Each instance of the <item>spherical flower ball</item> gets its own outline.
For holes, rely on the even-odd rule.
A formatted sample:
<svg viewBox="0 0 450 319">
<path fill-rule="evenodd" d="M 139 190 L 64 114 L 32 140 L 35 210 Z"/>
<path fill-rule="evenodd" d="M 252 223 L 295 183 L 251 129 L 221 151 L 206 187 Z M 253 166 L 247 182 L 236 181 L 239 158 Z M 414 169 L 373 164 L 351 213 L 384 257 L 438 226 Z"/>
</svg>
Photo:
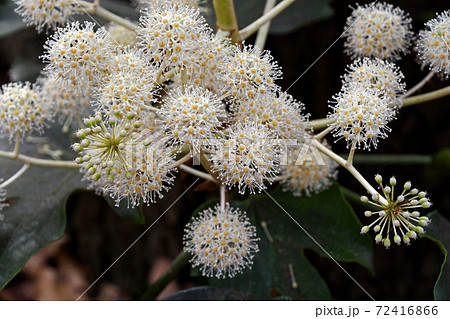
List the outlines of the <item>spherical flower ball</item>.
<svg viewBox="0 0 450 319">
<path fill-rule="evenodd" d="M 40 33 L 44 29 L 54 28 L 58 25 L 62 25 L 66 23 L 74 10 L 78 5 L 76 1 L 70 0 L 13 0 L 18 6 L 15 10 L 22 18 L 27 25 L 35 25 L 36 30 Z"/>
<path fill-rule="evenodd" d="M 338 164 L 328 157 L 321 154 L 313 144 L 306 142 L 289 150 L 288 151 L 286 163 L 282 163 L 280 177 L 281 183 L 283 187 L 283 191 L 290 191 L 294 196 L 298 196 L 316 194 L 328 188 L 332 184 L 332 180 L 337 178 L 337 170 Z M 329 144 L 325 141 L 321 143 L 330 149 Z"/>
<path fill-rule="evenodd" d="M 244 194 L 247 189 L 253 194 L 256 191 L 260 192 L 266 188 L 265 182 L 272 183 L 279 170 L 279 162 L 281 150 L 280 141 L 267 127 L 261 124 L 249 122 L 237 123 L 229 127 L 226 136 L 219 137 L 211 142 L 210 158 L 212 163 L 212 169 L 223 183 L 231 187 L 237 185 L 239 193 Z"/>
<path fill-rule="evenodd" d="M 88 89 L 79 90 L 77 87 L 71 86 L 65 86 L 51 75 L 38 78 L 37 82 L 40 88 L 39 93 L 42 100 L 42 104 L 49 108 L 55 115 L 61 124 L 65 125 L 69 125 L 72 123 L 79 123 L 82 119 L 93 115 L 93 110 L 91 104 L 90 94 L 82 94 L 82 92 L 86 92 L 90 93 Z"/>
<path fill-rule="evenodd" d="M 150 5 L 141 11 L 140 26 L 136 31 L 138 35 L 139 45 L 146 50 L 148 56 L 157 66 L 179 68 L 188 65 L 191 57 L 195 55 L 198 41 L 203 37 L 209 37 L 211 32 L 204 19 L 200 14 L 199 10 L 189 5 L 183 5 L 169 1 L 165 1 Z"/>
<path fill-rule="evenodd" d="M 184 244 L 184 250 L 194 256 L 190 261 L 194 267 L 199 266 L 203 276 L 222 278 L 229 277 L 234 277 L 237 273 L 242 273 L 245 268 L 251 268 L 254 256 L 259 250 L 257 243 L 256 228 L 250 224 L 249 219 L 245 216 L 245 212 L 241 212 L 238 208 L 231 208 L 227 203 L 224 209 L 217 205 L 213 209 L 209 208 L 203 211 L 189 224 L 185 227 Z"/>
<path fill-rule="evenodd" d="M 109 35 L 112 39 L 112 43 L 118 47 L 120 48 L 123 47 L 134 47 L 137 43 L 138 41 L 136 32 L 132 30 L 130 30 L 122 26 L 112 22 L 113 23 L 109 23 L 106 27 L 106 30 Z"/>
<path fill-rule="evenodd" d="M 129 113 L 138 114 L 143 111 L 148 110 L 152 103 L 156 101 L 155 96 L 159 86 L 156 82 L 157 69 L 145 59 L 145 57 L 140 50 L 132 49 L 125 49 L 124 52 L 118 53 L 114 58 L 114 68 L 111 68 L 110 74 L 104 78 L 103 83 L 97 88 L 94 99 L 94 104 L 99 112 L 103 112 L 107 115 L 124 116 Z"/>
<path fill-rule="evenodd" d="M 77 21 L 67 25 L 65 28 L 59 28 L 46 42 L 45 47 L 45 53 L 42 57 L 45 63 L 48 63 L 44 70 L 69 85 L 77 85 L 80 90 L 84 88 L 93 89 L 102 79 L 109 72 L 108 68 L 113 64 L 113 52 L 114 46 L 111 42 L 104 28 L 94 29 L 96 24 L 89 22 L 81 24 Z"/>
<path fill-rule="evenodd" d="M 333 135 L 339 139 L 344 138 L 347 142 L 347 147 L 353 145 L 357 148 L 363 147 L 369 150 L 372 145 L 376 148 L 378 139 L 387 137 L 387 132 L 391 131 L 387 124 L 394 119 L 397 109 L 391 99 L 384 95 L 380 95 L 378 89 L 370 88 L 365 88 L 359 85 L 344 87 L 342 91 L 335 96 L 335 104 L 330 105 L 332 112 L 328 114 L 328 118 L 335 120 L 333 132 Z"/>
<path fill-rule="evenodd" d="M 147 135 L 147 131 L 142 129 L 142 124 L 133 114 L 120 119 L 111 117 L 106 121 L 99 112 L 93 117 L 85 119 L 86 128 L 79 130 L 76 134 L 80 141 L 71 146 L 80 155 L 75 160 L 86 179 L 90 182 L 90 186 L 98 192 L 107 194 L 116 199 L 117 206 L 122 198 L 127 198 L 132 207 L 139 205 L 141 199 L 148 204 L 155 201 L 156 196 L 162 197 L 162 190 L 167 190 L 173 179 L 171 172 L 176 169 L 172 166 L 173 161 L 168 151 L 163 148 L 164 142 L 158 143 L 153 146 L 149 146 L 150 142 L 145 142 Z"/>
<path fill-rule="evenodd" d="M 181 145 L 188 144 L 191 148 L 191 152 L 196 153 L 200 152 L 200 147 L 207 144 L 209 139 L 212 139 L 222 124 L 220 117 L 225 117 L 225 106 L 216 95 L 206 89 L 196 86 L 183 86 L 170 91 L 157 114 L 161 119 L 161 124 L 164 130 L 170 138 L 171 144 L 176 145 Z"/>
<path fill-rule="evenodd" d="M 428 66 L 431 70 L 441 74 L 445 78 L 450 78 L 450 11 L 448 10 L 437 15 L 436 19 L 432 19 L 425 24 L 426 28 L 425 30 L 420 31 L 417 43 L 417 49 L 419 58 L 424 66 Z"/>
<path fill-rule="evenodd" d="M 38 86 L 33 86 L 28 82 L 17 82 L 6 84 L 2 86 L 0 94 L 0 131 L 9 136 L 10 140 L 19 135 L 23 137 L 30 134 L 35 131 L 42 132 L 45 119 L 51 119 L 52 115 L 47 108 L 40 97 Z"/>
<path fill-rule="evenodd" d="M 221 95 L 221 91 L 224 85 L 222 78 L 222 73 L 225 66 L 225 61 L 235 54 L 237 47 L 231 44 L 231 40 L 222 32 L 218 31 L 215 35 L 208 37 L 202 37 L 197 44 L 198 46 L 195 55 L 191 56 L 190 64 L 186 67 L 187 75 L 187 82 L 198 86 L 202 86 L 217 94 Z M 176 84 L 181 84 L 183 80 L 181 77 L 176 77 L 175 80 Z"/>
<path fill-rule="evenodd" d="M 363 58 L 357 60 L 351 64 L 343 78 L 343 86 L 351 86 L 358 84 L 364 88 L 371 88 L 380 90 L 384 94 L 392 100 L 397 107 L 401 107 L 402 103 L 400 97 L 405 91 L 404 75 L 395 64 L 376 58 L 371 59 L 369 58 Z"/>
<path fill-rule="evenodd" d="M 289 94 L 279 89 L 273 91 L 269 91 L 264 93 L 258 93 L 251 99 L 244 99 L 237 101 L 230 106 L 233 121 L 238 122 L 251 122 L 263 124 L 276 136 L 281 139 L 291 140 L 296 139 L 302 141 L 306 134 L 305 128 L 308 117 L 302 114 L 304 107 L 302 103 L 296 100 Z"/>
<path fill-rule="evenodd" d="M 229 55 L 225 61 L 225 65 L 222 72 L 222 77 L 225 84 L 222 92 L 234 101 L 242 99 L 251 99 L 258 93 L 264 93 L 277 88 L 274 84 L 274 81 L 282 77 L 281 69 L 268 51 L 260 52 L 259 48 L 248 45 L 244 45 L 242 50 L 236 49 L 235 55 Z"/>
<path fill-rule="evenodd" d="M 376 57 L 389 60 L 396 60 L 400 59 L 400 55 L 407 53 L 413 37 L 413 33 L 411 30 L 411 18 L 401 9 L 390 4 L 378 2 L 374 2 L 363 6 L 357 6 L 352 13 L 347 19 L 347 25 L 344 34 L 346 41 L 344 45 L 347 53 L 354 59 L 362 57 Z"/>
<path fill-rule="evenodd" d="M 421 235 L 425 233 L 424 227 L 428 226 L 431 221 L 428 217 L 421 215 L 418 209 L 426 209 L 431 207 L 431 203 L 426 193 L 415 188 L 411 189 L 411 182 L 406 182 L 403 186 L 401 190 L 394 191 L 397 182 L 395 177 L 391 177 L 388 184 L 383 185 L 383 179 L 381 175 L 377 174 L 375 179 L 383 195 L 378 194 L 373 194 L 371 200 L 366 196 L 361 196 L 361 201 L 367 203 L 371 204 L 379 209 L 364 212 L 366 217 L 375 217 L 376 219 L 372 221 L 370 225 L 363 226 L 361 230 L 361 234 L 365 234 L 372 228 L 377 235 L 375 237 L 375 243 L 382 243 L 387 249 L 392 245 L 391 238 L 395 244 L 400 245 L 402 241 L 408 246 L 412 239 L 417 239 L 419 234 Z M 385 201 L 381 201 L 383 197 Z"/>
</svg>

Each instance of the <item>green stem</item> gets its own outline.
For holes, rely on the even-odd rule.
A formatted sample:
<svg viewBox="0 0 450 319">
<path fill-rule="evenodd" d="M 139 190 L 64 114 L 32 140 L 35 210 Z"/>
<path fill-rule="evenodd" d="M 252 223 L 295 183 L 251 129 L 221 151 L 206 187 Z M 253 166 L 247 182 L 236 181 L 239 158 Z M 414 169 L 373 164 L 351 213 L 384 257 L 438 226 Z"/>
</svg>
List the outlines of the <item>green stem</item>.
<svg viewBox="0 0 450 319">
<path fill-rule="evenodd" d="M 350 172 L 361 185 L 368 191 L 370 195 L 379 194 L 379 202 L 384 205 L 388 205 L 387 200 L 376 191 L 367 181 L 353 165 L 348 165 L 347 160 L 346 160 L 338 155 L 315 139 L 312 139 L 312 142 L 316 145 L 317 150 L 329 157 L 335 161 Z"/>
<path fill-rule="evenodd" d="M 371 165 L 375 164 L 382 165 L 426 165 L 430 164 L 432 160 L 432 156 L 428 155 L 408 154 L 390 155 L 392 154 L 374 154 L 370 155 L 364 154 L 360 154 L 354 156 L 353 163 L 360 165 Z"/>
<path fill-rule="evenodd" d="M 319 130 L 327 128 L 329 125 L 335 122 L 335 119 L 321 118 L 322 119 L 313 120 L 309 121 L 309 125 L 307 129 Z"/>
<path fill-rule="evenodd" d="M 255 47 L 257 47 L 262 51 L 265 45 L 270 26 L 270 20 L 269 22 L 262 26 L 258 31 L 255 42 Z M 276 0 L 266 0 L 266 2 L 264 10 L 264 14 L 266 14 L 275 6 L 276 2 Z"/>
<path fill-rule="evenodd" d="M 216 17 L 216 23 L 217 29 L 228 32 L 228 36 L 232 41 L 234 43 L 240 43 L 241 41 L 235 10 L 233 0 L 213 0 L 213 4 Z"/>
<path fill-rule="evenodd" d="M 413 94 L 424 86 L 435 74 L 435 72 L 434 71 L 430 71 L 424 79 L 423 79 L 413 87 L 406 92 L 402 97 L 402 99 L 404 99 L 409 96 Z"/>
<path fill-rule="evenodd" d="M 94 14 L 107 20 L 113 22 L 126 28 L 130 30 L 135 31 L 138 27 L 138 25 L 130 21 L 119 16 L 104 8 L 99 5 L 99 1 L 92 3 L 85 1 L 81 0 L 77 0 L 76 4 L 77 3 L 80 7 L 83 12 L 90 14 Z"/>
<path fill-rule="evenodd" d="M 17 160 L 26 164 L 38 166 L 50 167 L 61 168 L 80 168 L 77 164 L 72 161 L 65 161 L 49 160 L 41 159 L 21 154 L 16 155 L 14 152 L 10 152 L 0 151 L 0 157 L 8 158 Z"/>
<path fill-rule="evenodd" d="M 191 255 L 183 251 L 182 251 L 175 259 L 172 263 L 166 270 L 143 294 L 140 298 L 142 300 L 154 300 L 169 283 L 176 278 L 180 271 L 189 264 L 189 260 L 191 257 Z"/>
<path fill-rule="evenodd" d="M 198 177 L 214 182 L 217 182 L 210 174 L 199 171 L 189 166 L 184 164 L 180 164 L 178 167 L 182 170 L 186 171 L 186 172 Z"/>
<path fill-rule="evenodd" d="M 445 96 L 450 95 L 450 86 L 447 86 L 447 87 L 427 93 L 410 97 L 403 99 L 403 107 L 407 106 L 421 103 L 426 102 L 433 100 L 438 99 Z"/>
<path fill-rule="evenodd" d="M 24 164 L 20 170 L 18 171 L 11 177 L 0 185 L 0 189 L 6 188 L 7 187 L 11 184 L 27 171 L 30 166 L 29 164 Z"/>
<path fill-rule="evenodd" d="M 246 39 L 258 30 L 262 26 L 270 21 L 283 11 L 296 0 L 283 0 L 283 1 L 261 17 L 240 31 L 240 37 L 241 41 Z"/>
</svg>

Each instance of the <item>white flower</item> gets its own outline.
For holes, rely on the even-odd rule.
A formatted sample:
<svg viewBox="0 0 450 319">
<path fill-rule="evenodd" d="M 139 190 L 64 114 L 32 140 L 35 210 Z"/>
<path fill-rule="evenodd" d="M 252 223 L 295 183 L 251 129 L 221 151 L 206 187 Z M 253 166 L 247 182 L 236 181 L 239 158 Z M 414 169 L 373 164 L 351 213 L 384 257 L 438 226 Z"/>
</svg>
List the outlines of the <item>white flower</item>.
<svg viewBox="0 0 450 319">
<path fill-rule="evenodd" d="M 155 94 L 159 87 L 156 81 L 156 76 L 157 70 L 146 60 L 141 51 L 133 49 L 127 49 L 122 53 L 118 53 L 115 57 L 114 69 L 111 70 L 111 74 L 105 78 L 103 82 L 99 87 L 95 95 L 95 103 L 97 110 L 103 112 L 107 115 L 123 116 L 129 113 L 138 114 L 149 109 L 152 103 L 156 101 Z"/>
<path fill-rule="evenodd" d="M 450 78 L 450 11 L 445 11 L 437 15 L 437 18 L 431 20 L 426 23 L 426 29 L 421 31 L 417 43 L 417 49 L 420 59 L 424 66 L 429 66 L 430 70 L 441 73 L 446 78 Z"/>
<path fill-rule="evenodd" d="M 237 47 L 230 44 L 230 39 L 223 34 L 223 32 L 217 32 L 214 36 L 208 37 L 202 37 L 198 42 L 198 47 L 195 54 L 191 56 L 191 62 L 187 67 L 187 83 L 193 84 L 207 88 L 216 94 L 220 94 L 221 90 L 224 85 L 221 75 L 224 69 L 225 61 L 229 59 L 231 55 L 234 55 Z M 180 76 L 174 80 L 181 82 Z"/>
<path fill-rule="evenodd" d="M 322 156 L 314 146 L 307 142 L 303 144 L 292 148 L 288 152 L 286 165 L 281 165 L 281 172 L 280 176 L 284 191 L 288 191 L 292 192 L 294 196 L 301 196 L 304 192 L 308 197 L 313 193 L 318 193 L 328 188 L 332 183 L 332 179 L 336 179 L 337 175 L 337 170 L 338 164 L 327 156 Z M 321 143 L 330 149 L 330 147 L 325 140 Z"/>
<path fill-rule="evenodd" d="M 18 134 L 23 137 L 30 134 L 35 131 L 42 132 L 44 125 L 44 121 L 47 119 L 51 119 L 52 115 L 48 110 L 46 105 L 42 101 L 40 95 L 38 94 L 39 88 L 30 84 L 29 82 L 17 82 L 15 83 L 9 83 L 2 86 L 0 98 L 0 131 L 9 135 L 10 140 Z"/>
<path fill-rule="evenodd" d="M 34 24 L 38 32 L 40 32 L 45 28 L 54 28 L 58 25 L 62 25 L 66 23 L 74 10 L 78 5 L 76 1 L 70 0 L 13 0 L 18 6 L 15 10 L 18 14 L 22 16 L 23 21 L 28 25 Z"/>
<path fill-rule="evenodd" d="M 106 26 L 106 30 L 108 34 L 112 39 L 112 43 L 119 47 L 131 47 L 135 46 L 138 41 L 136 32 L 132 30 L 130 30 L 122 26 L 115 23 L 110 23 Z"/>
<path fill-rule="evenodd" d="M 399 96 L 405 92 L 404 76 L 397 66 L 393 63 L 388 62 L 377 58 L 372 59 L 366 58 L 357 60 L 349 66 L 347 72 L 343 78 L 343 86 L 351 86 L 357 83 L 364 88 L 371 88 L 380 90 L 380 93 L 385 95 L 390 98 L 399 107 L 401 106 L 402 102 Z"/>
<path fill-rule="evenodd" d="M 69 125 L 74 121 L 79 123 L 84 118 L 90 116 L 94 113 L 91 107 L 90 93 L 88 89 L 79 90 L 77 87 L 69 85 L 70 86 L 65 86 L 58 80 L 51 76 L 43 76 L 37 79 L 40 88 L 39 93 L 42 100 L 42 105 L 44 105 L 54 112 L 61 124 Z M 88 94 L 83 94 L 82 92 L 86 92 Z"/>
<path fill-rule="evenodd" d="M 386 199 L 388 204 L 381 204 L 379 195 L 372 196 L 373 201 L 369 200 L 366 196 L 361 196 L 361 201 L 377 206 L 380 209 L 376 211 L 366 211 L 364 216 L 369 217 L 374 215 L 378 215 L 377 219 L 367 226 L 362 227 L 361 234 L 365 234 L 372 228 L 377 234 L 375 238 L 376 243 L 381 243 L 388 249 L 391 244 L 391 237 L 393 234 L 393 242 L 399 245 L 402 241 L 409 246 L 411 239 L 416 239 L 418 234 L 424 234 L 423 227 L 428 226 L 431 220 L 424 216 L 420 216 L 420 213 L 415 209 L 425 208 L 429 208 L 432 204 L 426 196 L 427 194 L 416 189 L 411 189 L 411 182 L 405 182 L 402 192 L 398 194 L 394 192 L 396 181 L 394 177 L 390 178 L 389 185 L 382 186 L 382 177 L 377 174 L 375 178 Z"/>
<path fill-rule="evenodd" d="M 168 1 L 151 5 L 141 11 L 140 26 L 137 31 L 140 46 L 146 50 L 148 56 L 156 64 L 162 67 L 173 67 L 177 68 L 189 65 L 191 57 L 196 54 L 197 43 L 201 38 L 210 36 L 211 30 L 207 27 L 205 19 L 201 16 L 199 10 L 187 5 L 174 4 Z"/>
<path fill-rule="evenodd" d="M 396 60 L 400 59 L 400 54 L 407 53 L 413 37 L 411 29 L 411 18 L 401 9 L 390 4 L 373 2 L 364 6 L 357 6 L 347 20 L 347 28 L 344 33 L 347 39 L 344 45 L 348 54 L 354 59 L 361 57 L 376 57 L 389 60 Z"/>
<path fill-rule="evenodd" d="M 245 268 L 251 268 L 255 253 L 259 251 L 256 234 L 256 228 L 250 224 L 249 219 L 237 208 L 233 209 L 227 204 L 223 211 L 218 204 L 214 209 L 209 208 L 199 213 L 199 216 L 186 226 L 184 238 L 185 245 L 184 250 L 193 255 L 191 262 L 194 267 L 199 266 L 203 276 L 222 278 L 229 277 L 233 277 L 237 274 L 242 272 Z"/>
<path fill-rule="evenodd" d="M 192 86 L 184 86 L 171 91 L 168 96 L 164 101 L 161 108 L 157 114 L 160 116 L 163 129 L 170 138 L 171 144 L 176 145 L 182 145 L 187 144 L 191 146 L 191 152 L 197 153 L 200 151 L 200 147 L 214 137 L 222 123 L 219 118 L 225 116 L 225 108 L 222 102 L 211 92 L 200 87 Z"/>
<path fill-rule="evenodd" d="M 127 198 L 132 207 L 139 205 L 141 199 L 148 204 L 154 202 L 156 197 L 162 197 L 162 191 L 167 190 L 174 179 L 171 173 L 174 169 L 172 165 L 173 161 L 164 148 L 164 141 L 156 142 L 152 144 L 145 139 L 152 134 L 146 130 L 142 130 L 142 123 L 131 114 L 121 119 L 110 117 L 106 123 L 101 116 L 98 112 L 94 117 L 85 119 L 86 128 L 78 131 L 77 136 L 82 141 L 71 146 L 80 156 L 76 158 L 75 162 L 80 165 L 81 170 L 96 190 L 109 194 L 116 199 L 117 206 L 122 198 Z"/>
<path fill-rule="evenodd" d="M 260 52 L 260 49 L 248 45 L 244 45 L 243 50 L 236 48 L 234 55 L 229 55 L 225 61 L 225 67 L 223 68 L 222 77 L 225 84 L 222 92 L 234 100 L 253 98 L 258 93 L 265 93 L 271 90 L 277 90 L 278 88 L 274 86 L 274 81 L 282 77 L 281 69 L 268 51 Z"/>
<path fill-rule="evenodd" d="M 380 94 L 380 90 L 372 88 L 365 88 L 358 84 L 345 87 L 334 97 L 336 101 L 336 105 L 330 104 L 333 112 L 328 114 L 328 118 L 336 120 L 334 124 L 334 137 L 343 138 L 347 141 L 347 146 L 354 144 L 358 149 L 363 143 L 364 149 L 370 149 L 371 145 L 377 147 L 378 138 L 386 138 L 390 129 L 387 125 L 390 121 L 394 119 L 397 109 L 391 99 L 384 94 Z"/>
<path fill-rule="evenodd" d="M 303 104 L 295 100 L 291 95 L 280 90 L 275 91 L 269 91 L 265 93 L 256 93 L 254 97 L 238 100 L 229 107 L 233 116 L 232 120 L 239 122 L 251 122 L 265 125 L 273 134 L 281 139 L 297 139 L 299 143 L 303 141 L 306 135 L 305 128 L 305 124 L 307 120 L 307 116 L 303 116 L 301 113 L 304 108 Z"/>
<path fill-rule="evenodd" d="M 92 90 L 108 72 L 108 69 L 111 65 L 113 61 L 113 45 L 108 37 L 104 27 L 94 31 L 95 24 L 90 22 L 85 22 L 83 26 L 77 21 L 68 25 L 64 28 L 59 28 L 46 42 L 44 47 L 46 52 L 42 57 L 44 62 L 49 64 L 45 67 L 45 71 L 59 79 L 70 85 L 78 85 L 78 89 L 87 89 Z"/>
<path fill-rule="evenodd" d="M 222 182 L 230 186 L 237 186 L 240 194 L 244 194 L 247 188 L 252 193 L 259 192 L 266 188 L 264 181 L 271 183 L 279 171 L 280 141 L 271 133 L 267 127 L 256 123 L 247 122 L 245 123 L 237 123 L 228 129 L 228 135 L 216 139 L 211 147 L 211 152 L 210 156 L 212 163 L 212 170 L 217 173 Z"/>
</svg>

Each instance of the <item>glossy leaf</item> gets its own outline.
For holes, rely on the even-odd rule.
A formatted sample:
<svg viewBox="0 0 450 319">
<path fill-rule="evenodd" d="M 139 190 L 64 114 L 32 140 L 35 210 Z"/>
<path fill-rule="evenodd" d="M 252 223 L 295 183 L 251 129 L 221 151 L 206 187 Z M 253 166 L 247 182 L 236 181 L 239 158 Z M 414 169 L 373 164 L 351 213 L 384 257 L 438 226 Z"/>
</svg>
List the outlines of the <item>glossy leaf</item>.
<svg viewBox="0 0 450 319">
<path fill-rule="evenodd" d="M 448 258 L 448 253 L 450 246 L 450 235 L 449 231 L 450 227 L 450 222 L 443 216 L 437 212 L 432 212 L 427 216 L 432 220 L 431 224 L 427 228 L 425 236 L 435 242 L 441 250 L 444 256 L 444 260 L 441 269 L 441 271 L 435 285 L 434 290 L 434 295 L 436 300 L 450 300 L 450 264 Z"/>
<path fill-rule="evenodd" d="M 214 279 L 209 280 L 212 286 L 223 288 L 231 288 L 245 294 L 247 299 L 270 299 L 319 300 L 330 299 L 331 296 L 326 284 L 317 271 L 304 256 L 305 249 L 311 249 L 324 256 L 329 256 L 318 246 L 317 242 L 336 260 L 340 262 L 355 262 L 372 270 L 373 249 L 370 237 L 360 235 L 361 224 L 344 198 L 339 187 L 335 184 L 329 189 L 315 196 L 309 197 L 295 197 L 291 194 L 282 192 L 279 187 L 269 195 L 256 195 L 243 202 L 236 202 L 231 204 L 246 210 L 257 229 L 258 235 L 261 239 L 259 242 L 260 252 L 255 256 L 253 268 L 234 278 L 222 280 Z M 261 222 L 265 222 L 274 242 L 271 242 L 261 226 Z M 294 287 L 288 264 L 292 266 L 293 273 L 298 286 Z M 281 204 L 282 210 L 277 203 Z M 303 228 L 299 227 L 296 222 Z M 308 234 L 315 240 L 311 239 Z"/>
<path fill-rule="evenodd" d="M 106 201 L 108 204 L 117 215 L 122 218 L 130 220 L 141 225 L 145 223 L 145 217 L 143 213 L 143 206 L 142 202 L 139 206 L 133 207 L 135 208 L 128 207 L 127 203 L 127 199 L 123 199 L 117 207 L 115 204 L 115 200 L 109 197 L 104 197 Z"/>
<path fill-rule="evenodd" d="M 83 188 L 80 175 L 76 169 L 70 169 L 35 167 L 31 167 L 27 172 L 7 188 L 7 197 L 11 205 L 1 211 L 2 217 L 0 224 L 0 290 L 19 272 L 30 257 L 43 248 L 61 237 L 64 231 L 66 222 L 65 209 L 65 201 L 70 193 L 76 189 Z M 10 160 L 0 159 L 0 176 L 5 179 L 14 174 L 21 165 Z"/>
</svg>

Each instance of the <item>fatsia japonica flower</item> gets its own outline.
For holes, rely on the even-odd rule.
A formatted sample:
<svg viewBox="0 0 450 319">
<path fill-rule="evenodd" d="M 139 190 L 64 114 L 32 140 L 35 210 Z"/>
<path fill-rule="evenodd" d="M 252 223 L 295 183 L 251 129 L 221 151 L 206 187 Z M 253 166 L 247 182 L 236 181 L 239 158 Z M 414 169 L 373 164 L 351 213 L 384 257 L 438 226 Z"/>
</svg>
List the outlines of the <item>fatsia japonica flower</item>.
<svg viewBox="0 0 450 319">
<path fill-rule="evenodd" d="M 91 107 L 90 89 L 84 89 L 80 90 L 76 87 L 72 86 L 63 86 L 61 81 L 58 81 L 54 76 L 42 76 L 38 78 L 37 82 L 40 88 L 39 92 L 41 99 L 41 103 L 53 112 L 61 124 L 66 125 L 70 125 L 73 123 L 80 123 L 83 118 L 93 115 L 93 111 Z M 81 93 L 85 91 L 85 95 Z"/>
<path fill-rule="evenodd" d="M 338 164 L 327 156 L 322 156 L 313 144 L 308 141 L 300 145 L 297 145 L 287 150 L 287 154 L 286 163 L 282 163 L 281 167 L 280 180 L 284 191 L 290 191 L 295 196 L 302 196 L 303 193 L 309 196 L 316 194 L 328 188 L 332 183 L 333 179 L 336 179 L 338 171 L 337 170 Z M 330 148 L 329 144 L 325 140 L 321 143 Z"/>
<path fill-rule="evenodd" d="M 198 41 L 203 37 L 209 37 L 211 32 L 199 10 L 187 5 L 180 4 L 169 1 L 161 2 L 158 1 L 154 4 L 150 3 L 149 6 L 141 11 L 140 26 L 136 31 L 138 35 L 139 42 L 139 46 L 146 50 L 149 59 L 162 68 L 171 67 L 178 69 L 190 64 L 191 57 L 195 56 Z"/>
<path fill-rule="evenodd" d="M 225 117 L 225 105 L 219 100 L 217 96 L 208 90 L 197 86 L 181 86 L 176 89 L 169 92 L 168 97 L 164 100 L 160 109 L 157 113 L 161 119 L 160 122 L 164 131 L 170 138 L 169 142 L 174 145 L 189 145 L 191 149 L 191 154 L 200 152 L 200 146 L 208 144 L 208 140 L 212 139 L 219 130 L 222 124 L 220 119 Z"/>
<path fill-rule="evenodd" d="M 335 103 L 330 105 L 332 111 L 327 117 L 335 120 L 333 134 L 338 139 L 344 138 L 347 142 L 348 147 L 353 145 L 359 149 L 362 145 L 364 149 L 369 149 L 373 145 L 376 149 L 379 138 L 386 138 L 390 129 L 387 125 L 390 121 L 394 119 L 397 111 L 396 107 L 392 100 L 384 94 L 380 94 L 380 90 L 373 88 L 365 88 L 357 83 L 349 86 L 344 86 L 343 90 L 334 97 Z"/>
<path fill-rule="evenodd" d="M 403 104 L 399 96 L 405 92 L 404 75 L 395 64 L 376 58 L 371 59 L 369 58 L 363 58 L 355 61 L 349 66 L 347 72 L 343 77 L 343 86 L 350 86 L 358 84 L 363 88 L 371 88 L 380 90 L 380 93 L 391 99 L 398 108 Z"/>
<path fill-rule="evenodd" d="M 175 170 L 170 152 L 165 149 L 163 140 L 152 143 L 147 139 L 149 131 L 142 129 L 142 123 L 132 113 L 122 118 L 110 117 L 106 122 L 101 114 L 97 113 L 94 117 L 88 118 L 84 121 L 87 127 L 78 131 L 76 136 L 82 141 L 71 146 L 80 155 L 75 161 L 80 167 L 86 178 L 97 191 L 105 193 L 116 199 L 116 203 L 118 206 L 122 198 L 126 198 L 132 207 L 139 205 L 141 199 L 146 204 L 153 203 L 158 197 L 162 197 L 162 193 L 170 188 L 174 178 L 172 174 Z"/>
<path fill-rule="evenodd" d="M 438 14 L 436 18 L 429 21 L 425 24 L 426 28 L 425 30 L 420 31 L 417 43 L 417 50 L 421 61 L 424 66 L 428 66 L 432 70 L 440 74 L 445 78 L 450 78 L 450 11 L 445 11 L 439 14 Z"/>
<path fill-rule="evenodd" d="M 346 41 L 344 45 L 347 53 L 354 59 L 362 57 L 376 57 L 388 60 L 398 60 L 402 54 L 406 54 L 413 38 L 413 33 L 411 30 L 411 18 L 401 9 L 390 4 L 378 2 L 374 2 L 363 6 L 357 6 L 347 20 L 347 25 L 344 34 Z"/>
<path fill-rule="evenodd" d="M 16 82 L 6 84 L 1 87 L 0 102 L 0 133 L 7 135 L 10 140 L 18 135 L 22 137 L 29 135 L 34 131 L 41 133 L 44 127 L 44 120 L 52 118 L 52 114 L 43 102 L 39 92 L 40 88 L 28 82 Z"/>
<path fill-rule="evenodd" d="M 39 32 L 43 31 L 44 29 L 55 28 L 56 26 L 65 24 L 74 11 L 74 9 L 79 5 L 73 0 L 13 0 L 18 6 L 15 11 L 19 14 L 27 25 L 35 25 L 36 30 Z"/>
<path fill-rule="evenodd" d="M 416 239 L 419 234 L 425 234 L 423 227 L 428 226 L 431 221 L 428 217 L 422 216 L 417 209 L 429 208 L 431 205 L 426 193 L 415 188 L 411 189 L 411 182 L 406 182 L 403 187 L 400 194 L 395 192 L 396 181 L 395 177 L 390 178 L 389 185 L 384 186 L 381 175 L 376 175 L 375 179 L 383 193 L 384 197 L 387 201 L 387 204 L 383 204 L 380 200 L 380 194 L 374 194 L 371 199 L 365 196 L 360 197 L 362 202 L 369 203 L 379 208 L 378 210 L 365 212 L 366 217 L 376 216 L 376 218 L 369 226 L 364 226 L 361 230 L 361 234 L 365 234 L 372 228 L 377 234 L 375 237 L 375 243 L 381 243 L 387 248 L 391 247 L 391 237 L 394 243 L 400 245 L 402 241 L 409 246 L 411 239 Z"/>
<path fill-rule="evenodd" d="M 108 74 L 109 68 L 113 63 L 113 51 L 114 47 L 104 28 L 95 29 L 95 23 L 87 22 L 81 24 L 77 21 L 67 25 L 65 28 L 59 28 L 46 42 L 44 47 L 45 53 L 42 57 L 45 63 L 48 63 L 44 70 L 48 74 L 69 85 L 77 86 L 81 90 L 86 89 L 93 90 L 98 83 Z"/>
<path fill-rule="evenodd" d="M 274 179 L 279 171 L 279 160 L 281 149 L 280 142 L 267 127 L 257 123 L 246 122 L 245 124 L 237 123 L 228 129 L 227 136 L 219 137 L 211 142 L 210 151 L 210 157 L 212 164 L 212 170 L 216 173 L 222 182 L 230 187 L 234 186 L 238 187 L 239 193 L 244 194 L 247 188 L 252 193 L 259 192 L 266 188 L 265 182 L 271 183 Z"/>
<path fill-rule="evenodd" d="M 252 226 L 246 214 L 237 208 L 232 208 L 227 203 L 224 209 L 217 205 L 213 208 L 209 208 L 199 213 L 199 216 L 186 226 L 184 238 L 184 250 L 192 255 L 191 263 L 195 267 L 199 266 L 204 276 L 221 278 L 232 277 L 241 272 L 246 268 L 251 268 L 254 256 L 259 250 L 257 243 L 256 228 Z"/>
</svg>

